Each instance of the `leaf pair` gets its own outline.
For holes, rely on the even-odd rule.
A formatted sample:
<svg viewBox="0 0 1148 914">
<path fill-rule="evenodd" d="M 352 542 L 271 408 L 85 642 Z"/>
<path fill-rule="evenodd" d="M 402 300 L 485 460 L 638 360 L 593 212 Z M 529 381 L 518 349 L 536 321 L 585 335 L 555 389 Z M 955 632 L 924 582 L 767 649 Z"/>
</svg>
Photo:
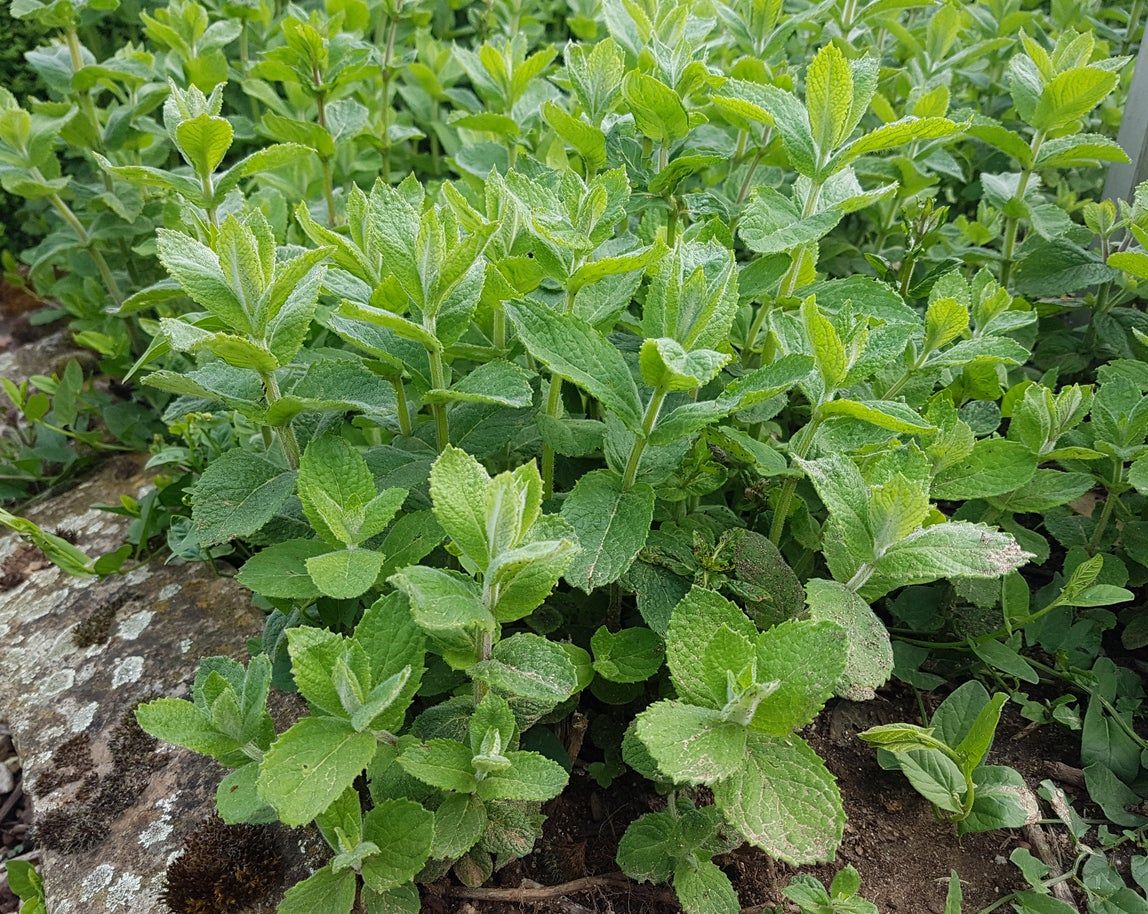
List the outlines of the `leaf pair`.
<svg viewBox="0 0 1148 914">
<path fill-rule="evenodd" d="M 813 750 L 792 731 L 812 720 L 833 692 L 846 664 L 844 630 L 830 622 L 788 621 L 760 634 L 739 608 L 713 592 L 694 587 L 674 610 L 667 635 L 667 660 L 678 699 L 658 701 L 637 717 L 635 733 L 663 775 L 677 784 L 708 784 L 725 821 L 750 843 L 787 862 L 798 864 L 828 859 L 840 838 L 844 816 L 835 782 Z"/>
</svg>

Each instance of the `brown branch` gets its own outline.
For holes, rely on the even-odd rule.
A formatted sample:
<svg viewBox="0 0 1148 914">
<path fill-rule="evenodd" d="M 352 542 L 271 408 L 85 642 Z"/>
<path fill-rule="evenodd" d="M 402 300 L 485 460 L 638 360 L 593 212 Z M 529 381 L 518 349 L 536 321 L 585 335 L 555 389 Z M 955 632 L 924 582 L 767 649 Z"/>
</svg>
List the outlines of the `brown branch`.
<svg viewBox="0 0 1148 914">
<path fill-rule="evenodd" d="M 1083 771 L 1079 769 L 1060 762 L 1047 762 L 1047 770 L 1053 779 L 1074 788 L 1083 789 L 1085 785 Z"/>
<path fill-rule="evenodd" d="M 1053 844 L 1048 833 L 1038 822 L 1024 826 L 1023 833 L 1030 844 L 1037 857 L 1050 867 L 1053 876 L 1060 876 L 1063 871 L 1063 863 L 1059 851 Z M 1052 894 L 1074 911 L 1078 910 L 1073 894 L 1066 882 L 1057 882 L 1051 888 Z"/>
<path fill-rule="evenodd" d="M 637 885 L 619 872 L 604 875 L 584 877 L 560 884 L 548 886 L 512 888 L 477 888 L 473 889 L 460 886 L 447 886 L 444 893 L 456 898 L 481 901 L 524 902 L 542 901 L 554 898 L 588 891 L 593 889 L 610 887 L 615 888 L 636 889 Z"/>
</svg>

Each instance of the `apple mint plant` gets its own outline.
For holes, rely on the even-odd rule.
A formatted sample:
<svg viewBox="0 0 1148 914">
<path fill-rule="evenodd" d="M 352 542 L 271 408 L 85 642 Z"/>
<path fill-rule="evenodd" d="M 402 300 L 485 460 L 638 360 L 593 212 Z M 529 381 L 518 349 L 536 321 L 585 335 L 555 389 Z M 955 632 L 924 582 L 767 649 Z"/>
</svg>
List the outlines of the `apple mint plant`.
<svg viewBox="0 0 1148 914">
<path fill-rule="evenodd" d="M 510 880 L 551 878 L 539 869 L 587 779 L 636 798 L 635 817 L 618 828 L 617 867 L 691 912 L 733 914 L 750 901 L 729 856 L 762 852 L 791 867 L 831 863 L 848 832 L 832 748 L 806 731 L 831 700 L 905 699 L 905 722 L 869 728 L 863 737 L 961 832 L 1020 828 L 1036 815 L 1034 794 L 1015 769 L 987 764 L 994 734 L 1022 721 L 1078 733 L 1085 792 L 1123 835 L 1065 870 L 1088 899 L 1125 878 L 1103 855 L 1143 836 L 1143 698 L 1130 657 L 1148 644 L 1148 328 L 1141 301 L 1148 272 L 1148 184 L 1123 201 L 1101 199 L 1102 166 L 1128 159 L 1115 137 L 1129 86 L 1138 10 L 1010 2 L 613 2 L 442 4 L 405 0 L 323 6 L 173 2 L 141 12 L 110 0 L 13 0 L 13 13 L 42 29 L 44 44 L 26 54 L 39 88 L 0 92 L 0 179 L 32 246 L 2 254 L 5 273 L 89 358 L 2 384 L 20 417 L 0 434 L 0 495 L 13 500 L 114 449 L 150 449 L 155 489 L 108 507 L 131 518 L 132 545 L 96 559 L 12 509 L 0 517 L 72 574 L 108 575 L 161 549 L 235 577 L 268 616 L 246 659 L 205 658 L 186 696 L 149 700 L 136 713 L 145 731 L 224 765 L 216 806 L 224 822 L 315 828 L 330 852 L 277 902 L 281 914 L 413 914 L 430 891 L 445 905 L 476 897 L 519 903 Z M 858 889 L 864 866 L 823 883 L 798 873 L 784 896 L 804 911 L 872 913 Z M 598 863 L 578 877 L 605 891 L 622 879 Z M 959 875 L 945 910 L 960 908 Z"/>
</svg>

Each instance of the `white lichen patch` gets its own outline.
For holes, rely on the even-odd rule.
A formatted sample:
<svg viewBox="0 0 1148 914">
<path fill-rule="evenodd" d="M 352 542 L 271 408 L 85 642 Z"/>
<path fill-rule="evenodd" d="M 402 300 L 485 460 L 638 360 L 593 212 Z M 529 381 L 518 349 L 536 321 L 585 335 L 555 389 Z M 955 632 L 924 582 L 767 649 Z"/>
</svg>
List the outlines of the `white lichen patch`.
<svg viewBox="0 0 1148 914">
<path fill-rule="evenodd" d="M 109 909 L 121 908 L 131 910 L 138 910 L 136 904 L 137 896 L 141 888 L 142 880 L 138 875 L 125 873 L 119 879 L 107 892 L 106 901 Z"/>
<path fill-rule="evenodd" d="M 126 641 L 136 640 L 140 636 L 150 623 L 155 614 L 149 611 L 141 611 L 125 619 L 120 624 L 117 631 L 117 637 Z"/>
<path fill-rule="evenodd" d="M 83 881 L 82 886 L 85 893 L 91 895 L 102 891 L 112 884 L 115 873 L 114 867 L 107 863 L 98 865 Z"/>
<path fill-rule="evenodd" d="M 43 681 L 39 691 L 42 697 L 49 698 L 61 694 L 74 686 L 76 674 L 74 669 L 60 669 Z"/>
<path fill-rule="evenodd" d="M 149 567 L 145 565 L 137 568 L 129 572 L 123 576 L 123 582 L 129 586 L 134 586 L 142 583 L 151 577 L 152 573 Z"/>
<path fill-rule="evenodd" d="M 127 684 L 136 682 L 141 678 L 144 664 L 143 657 L 137 655 L 124 658 L 114 667 L 112 678 L 113 689 Z"/>
<path fill-rule="evenodd" d="M 158 599 L 161 601 L 167 601 L 171 599 L 180 592 L 181 588 L 179 584 L 169 584 L 161 589 L 158 595 Z"/>
<path fill-rule="evenodd" d="M 179 647 L 180 652 L 185 654 L 189 652 L 193 644 L 192 639 L 184 639 L 180 642 Z"/>
<path fill-rule="evenodd" d="M 79 733 L 87 729 L 93 721 L 99 706 L 97 702 L 93 701 L 87 704 L 77 711 L 70 719 L 70 728 L 73 733 Z"/>
<path fill-rule="evenodd" d="M 141 833 L 138 840 L 140 845 L 145 848 L 149 848 L 166 840 L 172 834 L 173 826 L 166 815 L 148 825 Z"/>
</svg>

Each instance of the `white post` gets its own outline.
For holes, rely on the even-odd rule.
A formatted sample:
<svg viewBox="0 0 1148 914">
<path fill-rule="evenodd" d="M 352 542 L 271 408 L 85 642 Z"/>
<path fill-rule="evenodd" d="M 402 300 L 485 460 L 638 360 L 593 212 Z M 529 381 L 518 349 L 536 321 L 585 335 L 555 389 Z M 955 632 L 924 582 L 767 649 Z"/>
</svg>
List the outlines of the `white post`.
<svg viewBox="0 0 1148 914">
<path fill-rule="evenodd" d="M 1118 137 L 1118 141 L 1131 160 L 1128 164 L 1118 163 L 1112 164 L 1108 170 L 1104 191 L 1104 198 L 1131 201 L 1135 188 L 1142 182 L 1148 180 L 1148 42 L 1142 39 Z M 1136 28 L 1138 24 L 1132 22 L 1131 27 Z"/>
</svg>

